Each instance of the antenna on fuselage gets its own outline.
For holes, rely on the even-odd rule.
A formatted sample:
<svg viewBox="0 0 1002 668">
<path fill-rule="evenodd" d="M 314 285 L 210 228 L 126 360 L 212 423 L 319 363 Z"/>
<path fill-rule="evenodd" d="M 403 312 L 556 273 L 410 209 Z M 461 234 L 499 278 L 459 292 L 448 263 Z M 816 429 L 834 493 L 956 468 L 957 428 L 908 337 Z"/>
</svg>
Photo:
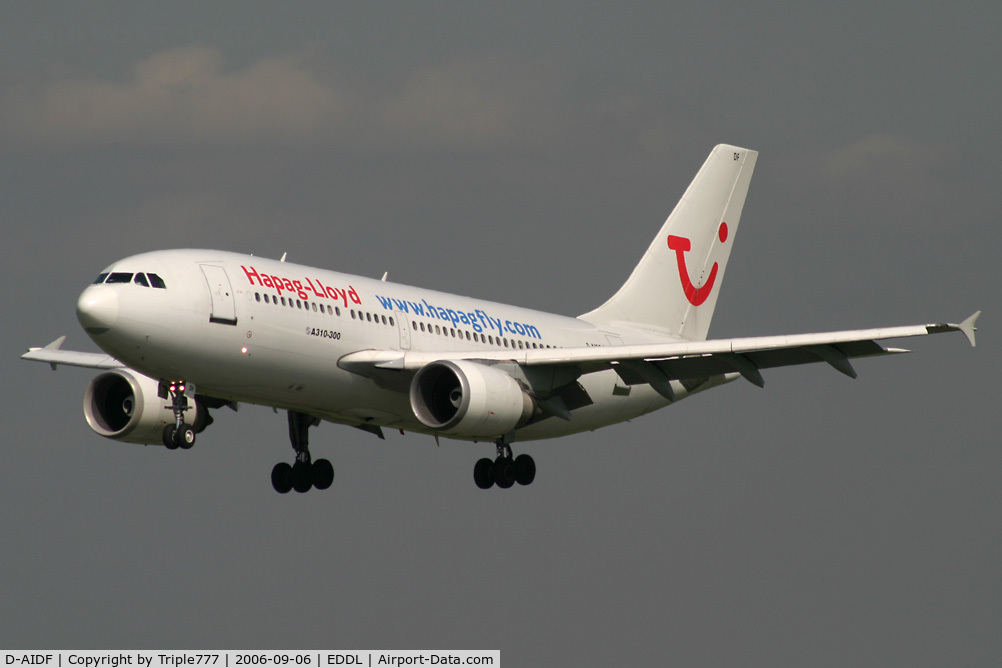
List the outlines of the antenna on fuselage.
<svg viewBox="0 0 1002 668">
<path fill-rule="evenodd" d="M 386 271 L 380 280 L 384 282 L 387 280 L 388 275 L 388 271 Z"/>
<path fill-rule="evenodd" d="M 281 260 L 279 261 L 284 263 L 286 260 L 287 252 L 285 252 L 280 259 Z"/>
</svg>

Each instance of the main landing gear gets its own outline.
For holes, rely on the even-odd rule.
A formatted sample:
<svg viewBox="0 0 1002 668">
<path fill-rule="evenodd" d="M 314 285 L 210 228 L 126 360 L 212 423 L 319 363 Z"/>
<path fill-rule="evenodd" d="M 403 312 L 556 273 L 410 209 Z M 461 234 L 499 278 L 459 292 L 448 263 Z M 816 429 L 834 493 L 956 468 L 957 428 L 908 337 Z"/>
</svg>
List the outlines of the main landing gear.
<svg viewBox="0 0 1002 668">
<path fill-rule="evenodd" d="M 334 477 L 334 469 L 331 463 L 325 459 L 312 460 L 308 447 L 308 431 L 310 427 L 318 425 L 320 420 L 307 414 L 289 410 L 288 415 L 289 433 L 292 446 L 296 454 L 294 463 L 290 465 L 284 462 L 274 465 L 271 476 L 273 487 L 279 493 L 284 494 L 294 489 L 301 494 L 313 488 L 326 489 L 332 485 Z"/>
<path fill-rule="evenodd" d="M 171 402 L 171 406 L 164 406 L 173 410 L 174 424 L 168 424 L 163 431 L 163 444 L 169 449 L 173 450 L 178 448 L 189 449 L 194 445 L 196 439 L 194 426 L 184 423 L 184 412 L 190 409 L 186 391 L 193 392 L 193 388 L 187 387 L 184 381 L 173 381 L 168 384 L 161 384 L 161 391 L 166 390 L 166 396 Z"/>
<path fill-rule="evenodd" d="M 497 457 L 493 460 L 486 458 L 479 459 L 474 468 L 474 479 L 477 486 L 481 489 L 488 489 L 496 484 L 499 488 L 507 489 L 517 483 L 524 486 L 532 483 L 536 473 L 536 466 L 532 457 L 526 454 L 522 454 L 514 458 L 510 445 L 502 439 L 496 441 Z"/>
</svg>

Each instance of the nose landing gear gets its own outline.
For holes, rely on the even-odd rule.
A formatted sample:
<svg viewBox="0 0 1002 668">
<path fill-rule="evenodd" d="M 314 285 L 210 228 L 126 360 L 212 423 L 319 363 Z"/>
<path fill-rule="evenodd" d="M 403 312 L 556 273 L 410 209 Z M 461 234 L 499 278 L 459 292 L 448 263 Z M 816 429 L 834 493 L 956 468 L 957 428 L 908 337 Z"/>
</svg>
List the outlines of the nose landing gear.
<svg viewBox="0 0 1002 668">
<path fill-rule="evenodd" d="M 186 385 L 184 381 L 173 381 L 169 383 L 160 385 L 161 397 L 170 399 L 171 404 L 164 408 L 171 408 L 174 416 L 174 424 L 168 424 L 163 431 L 163 444 L 169 449 L 173 450 L 178 448 L 189 449 L 194 445 L 196 439 L 194 426 L 184 423 L 184 413 L 190 409 L 187 394 L 194 394 L 194 385 Z"/>
</svg>

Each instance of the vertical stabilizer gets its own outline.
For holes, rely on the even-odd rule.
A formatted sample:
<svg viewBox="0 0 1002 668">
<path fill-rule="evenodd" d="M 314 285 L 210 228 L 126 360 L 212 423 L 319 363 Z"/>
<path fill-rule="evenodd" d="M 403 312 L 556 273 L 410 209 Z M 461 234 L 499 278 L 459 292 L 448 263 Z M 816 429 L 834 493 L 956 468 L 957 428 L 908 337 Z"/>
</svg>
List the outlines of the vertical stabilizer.
<svg viewBox="0 0 1002 668">
<path fill-rule="evenodd" d="M 580 316 L 584 320 L 598 324 L 627 323 L 642 326 L 646 325 L 673 335 L 693 340 L 705 340 L 719 293 L 757 156 L 756 151 L 728 145 L 718 145 L 713 150 L 626 282 L 612 298 L 596 309 Z"/>
</svg>

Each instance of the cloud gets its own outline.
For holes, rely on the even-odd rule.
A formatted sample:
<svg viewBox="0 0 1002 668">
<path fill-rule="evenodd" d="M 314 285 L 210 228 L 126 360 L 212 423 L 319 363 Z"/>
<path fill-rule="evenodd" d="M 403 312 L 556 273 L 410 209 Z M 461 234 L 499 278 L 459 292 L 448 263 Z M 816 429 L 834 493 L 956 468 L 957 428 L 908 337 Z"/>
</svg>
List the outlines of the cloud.
<svg viewBox="0 0 1002 668">
<path fill-rule="evenodd" d="M 497 143 L 512 135 L 518 127 L 524 130 L 536 93 L 531 87 L 531 79 L 522 79 L 522 86 L 511 80 L 510 73 L 494 68 L 465 63 L 417 70 L 410 74 L 400 90 L 390 95 L 383 106 L 379 119 L 384 128 L 399 137 L 416 143 L 481 145 Z"/>
<path fill-rule="evenodd" d="M 542 106 L 536 79 L 511 64 L 464 63 L 412 70 L 396 88 L 375 92 L 359 85 L 353 89 L 332 83 L 313 70 L 301 55 L 263 58 L 241 69 L 226 70 L 221 52 L 205 46 L 184 46 L 159 52 L 134 65 L 125 81 L 82 77 L 8 88 L 0 94 L 0 137 L 7 144 L 58 147 L 113 145 L 166 146 L 286 145 L 317 144 L 376 147 L 392 142 L 405 145 L 477 147 L 502 143 L 540 121 L 532 112 Z"/>
<path fill-rule="evenodd" d="M 121 142 L 140 145 L 269 142 L 287 143 L 306 140 L 347 113 L 348 96 L 317 78 L 296 55 L 262 59 L 241 70 L 225 71 L 220 51 L 202 46 L 185 46 L 160 52 L 135 65 L 128 80 L 121 82 L 92 78 L 69 79 L 27 87 L 13 87 L 0 94 L 0 132 L 7 143 L 58 146 L 78 146 Z"/>
<path fill-rule="evenodd" d="M 619 145 L 664 146 L 666 136 L 659 118 L 654 124 L 643 99 L 603 98 L 598 105 L 568 102 L 569 77 L 557 65 L 493 57 L 411 67 L 389 87 L 336 74 L 336 67 L 322 69 L 302 52 L 259 59 L 239 68 L 228 67 L 220 50 L 195 44 L 161 51 L 133 64 L 120 79 L 81 76 L 13 85 L 0 89 L 0 146 L 55 149 L 98 148 L 283 147 L 319 146 L 366 150 L 407 147 L 458 150 L 574 146 L 616 127 Z"/>
<path fill-rule="evenodd" d="M 889 134 L 873 134 L 827 154 L 822 159 L 823 170 L 829 175 L 841 179 L 852 179 L 867 178 L 893 171 L 913 173 L 917 170 L 924 171 L 932 166 L 937 160 L 939 152 L 932 146 Z"/>
</svg>

